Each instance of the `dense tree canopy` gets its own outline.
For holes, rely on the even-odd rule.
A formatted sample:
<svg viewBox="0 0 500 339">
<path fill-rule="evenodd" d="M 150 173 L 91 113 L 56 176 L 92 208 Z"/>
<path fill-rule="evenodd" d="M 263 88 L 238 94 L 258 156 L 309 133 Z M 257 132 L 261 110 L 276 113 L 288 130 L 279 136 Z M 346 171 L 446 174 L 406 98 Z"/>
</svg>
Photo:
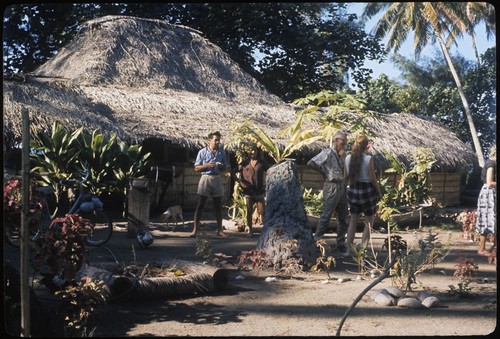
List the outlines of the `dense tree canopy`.
<svg viewBox="0 0 500 339">
<path fill-rule="evenodd" d="M 470 144 L 470 131 L 465 118 L 464 108 L 461 103 L 459 94 L 448 68 L 441 57 L 429 58 L 422 58 L 418 62 L 396 55 L 393 59 L 394 63 L 398 66 L 406 83 L 403 85 L 382 75 L 377 79 L 371 80 L 364 91 L 359 91 L 359 96 L 368 103 L 366 108 L 383 113 L 406 112 L 422 116 L 429 116 L 439 121 L 456 133 L 459 138 L 466 143 Z M 481 65 L 476 65 L 472 62 L 457 56 L 452 59 L 464 83 L 464 91 L 469 99 L 474 121 L 478 131 L 482 148 L 486 156 L 488 148 L 496 141 L 496 72 L 495 53 L 494 49 L 489 49 L 481 56 Z"/>
<path fill-rule="evenodd" d="M 346 3 L 227 3 L 132 3 L 128 4 L 118 3 L 82 3 L 77 4 L 21 4 L 8 7 L 4 15 L 4 57 L 3 61 L 4 71 L 17 72 L 30 72 L 51 57 L 72 38 L 84 21 L 107 15 L 129 15 L 167 20 L 172 23 L 188 26 L 199 30 L 211 41 L 218 45 L 271 92 L 287 101 L 326 89 L 335 91 L 346 85 L 348 70 L 356 82 L 363 83 L 371 72 L 362 66 L 365 59 L 379 59 L 385 57 L 379 41 L 365 34 L 364 28 L 356 23 L 356 15 L 346 13 Z"/>
</svg>

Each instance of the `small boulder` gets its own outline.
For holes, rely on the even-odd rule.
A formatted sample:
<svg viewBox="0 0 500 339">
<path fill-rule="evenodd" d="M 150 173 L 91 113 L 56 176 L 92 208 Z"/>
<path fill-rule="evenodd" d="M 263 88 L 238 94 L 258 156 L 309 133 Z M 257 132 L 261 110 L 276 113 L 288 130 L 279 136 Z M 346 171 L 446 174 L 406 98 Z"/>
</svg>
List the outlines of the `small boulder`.
<svg viewBox="0 0 500 339">
<path fill-rule="evenodd" d="M 397 305 L 398 307 L 415 308 L 421 308 L 423 307 L 421 302 L 415 298 L 407 297 L 408 298 L 403 298 L 398 301 Z"/>
<path fill-rule="evenodd" d="M 405 293 L 400 289 L 396 287 L 390 286 L 389 286 L 385 288 L 390 295 L 397 299 L 401 298 L 405 296 Z"/>
<path fill-rule="evenodd" d="M 380 305 L 385 306 L 394 306 L 396 303 L 394 298 L 390 295 L 388 294 L 378 293 L 374 296 L 372 297 L 375 302 Z"/>
<path fill-rule="evenodd" d="M 430 296 L 428 292 L 424 290 L 419 292 L 416 295 L 417 299 L 421 301 L 422 303 L 422 301 Z"/>
<path fill-rule="evenodd" d="M 440 301 L 437 297 L 431 296 L 430 296 L 426 298 L 420 303 L 424 306 L 428 308 L 432 308 L 440 306 Z"/>
</svg>

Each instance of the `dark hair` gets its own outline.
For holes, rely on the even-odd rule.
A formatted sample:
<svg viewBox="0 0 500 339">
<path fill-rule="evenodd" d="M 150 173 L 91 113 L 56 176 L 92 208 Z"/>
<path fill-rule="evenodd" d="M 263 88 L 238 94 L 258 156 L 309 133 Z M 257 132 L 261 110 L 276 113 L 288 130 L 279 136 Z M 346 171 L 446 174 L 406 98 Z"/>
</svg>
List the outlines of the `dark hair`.
<svg viewBox="0 0 500 339">
<path fill-rule="evenodd" d="M 221 137 L 221 133 L 218 131 L 214 131 L 216 132 L 212 132 L 208 134 L 208 139 L 212 139 L 214 135 L 215 136 Z"/>
</svg>

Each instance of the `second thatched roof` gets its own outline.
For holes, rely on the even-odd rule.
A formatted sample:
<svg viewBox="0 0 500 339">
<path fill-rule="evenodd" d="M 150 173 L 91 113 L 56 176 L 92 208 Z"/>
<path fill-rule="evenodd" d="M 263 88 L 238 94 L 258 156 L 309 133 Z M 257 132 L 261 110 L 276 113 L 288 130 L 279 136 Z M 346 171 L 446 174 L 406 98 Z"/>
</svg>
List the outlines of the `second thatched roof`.
<svg viewBox="0 0 500 339">
<path fill-rule="evenodd" d="M 478 166 L 478 162 L 476 154 L 469 146 L 464 143 L 450 130 L 436 121 L 429 118 L 418 117 L 412 114 L 404 113 L 380 114 L 372 113 L 372 117 L 366 118 L 364 122 L 371 133 L 370 137 L 374 142 L 372 149 L 380 166 L 386 169 L 390 164 L 382 153 L 386 152 L 392 155 L 407 166 L 412 165 L 417 148 L 430 148 L 436 159 L 435 167 L 444 172 L 457 172 L 470 170 Z M 354 116 L 357 112 L 349 112 Z"/>
</svg>

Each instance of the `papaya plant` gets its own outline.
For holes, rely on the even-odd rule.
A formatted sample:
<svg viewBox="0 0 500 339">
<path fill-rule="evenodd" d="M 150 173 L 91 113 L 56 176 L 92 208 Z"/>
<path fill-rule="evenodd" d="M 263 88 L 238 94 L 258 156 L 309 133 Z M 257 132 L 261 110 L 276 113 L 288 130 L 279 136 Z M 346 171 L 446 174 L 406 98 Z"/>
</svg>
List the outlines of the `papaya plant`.
<svg viewBox="0 0 500 339">
<path fill-rule="evenodd" d="M 381 200 L 384 206 L 404 206 L 411 207 L 430 200 L 431 190 L 427 184 L 428 178 L 428 174 L 433 165 L 436 161 L 431 149 L 417 148 L 414 158 L 413 166 L 410 170 L 401 162 L 388 152 L 384 152 L 385 157 L 390 161 L 391 167 L 384 172 L 389 173 L 394 173 L 399 178 L 396 186 L 384 186 L 384 194 Z"/>
<path fill-rule="evenodd" d="M 333 147 L 333 138 L 336 132 L 343 129 L 348 125 L 351 133 L 358 133 L 370 136 L 374 133 L 366 126 L 365 121 L 367 117 L 376 118 L 374 114 L 366 109 L 366 103 L 356 95 L 343 92 L 333 92 L 328 90 L 324 90 L 295 100 L 293 104 L 307 106 L 296 114 L 303 116 L 307 120 L 311 120 L 316 121 L 319 125 L 319 134 Z"/>
<path fill-rule="evenodd" d="M 276 163 L 280 162 L 291 155 L 294 151 L 298 150 L 302 147 L 321 139 L 321 136 L 316 136 L 313 129 L 302 131 L 300 127 L 302 123 L 302 117 L 299 117 L 293 126 L 291 126 L 280 133 L 279 137 L 287 137 L 288 139 L 286 144 L 282 147 L 270 137 L 259 127 L 253 123 L 248 121 L 243 123 L 235 128 L 232 133 L 233 140 L 230 142 L 237 143 L 243 140 L 250 140 L 255 143 L 258 147 L 271 156 Z"/>
<path fill-rule="evenodd" d="M 380 218 L 387 223 L 388 239 L 392 239 L 391 230 L 398 226 L 394 221 L 393 216 L 401 213 L 400 209 L 407 207 L 413 208 L 419 204 L 426 202 L 431 201 L 431 189 L 427 186 L 428 174 L 436 161 L 432 150 L 428 148 L 417 148 L 413 158 L 413 166 L 410 170 L 401 162 L 388 152 L 384 152 L 385 157 L 390 161 L 391 167 L 384 172 L 389 173 L 395 173 L 399 179 L 396 186 L 387 185 L 387 178 L 381 180 L 380 184 L 382 192 L 382 196 L 378 204 L 378 209 L 380 214 Z M 391 260 L 391 250 L 389 241 L 389 260 Z"/>
<path fill-rule="evenodd" d="M 240 162 L 243 158 L 248 145 L 254 144 L 267 154 L 277 163 L 279 163 L 291 155 L 294 151 L 298 150 L 302 147 L 321 139 L 321 136 L 316 136 L 313 129 L 302 131 L 302 124 L 304 119 L 304 115 L 298 115 L 295 123 L 280 132 L 279 137 L 288 139 L 285 145 L 281 146 L 269 136 L 259 127 L 249 121 L 244 122 L 238 126 L 232 131 L 230 140 L 227 145 L 234 145 L 237 150 L 237 161 Z M 228 208 L 232 211 L 232 218 L 239 217 L 246 221 L 246 208 L 242 208 L 244 205 L 244 200 L 237 186 L 233 195 L 233 205 Z"/>
</svg>

